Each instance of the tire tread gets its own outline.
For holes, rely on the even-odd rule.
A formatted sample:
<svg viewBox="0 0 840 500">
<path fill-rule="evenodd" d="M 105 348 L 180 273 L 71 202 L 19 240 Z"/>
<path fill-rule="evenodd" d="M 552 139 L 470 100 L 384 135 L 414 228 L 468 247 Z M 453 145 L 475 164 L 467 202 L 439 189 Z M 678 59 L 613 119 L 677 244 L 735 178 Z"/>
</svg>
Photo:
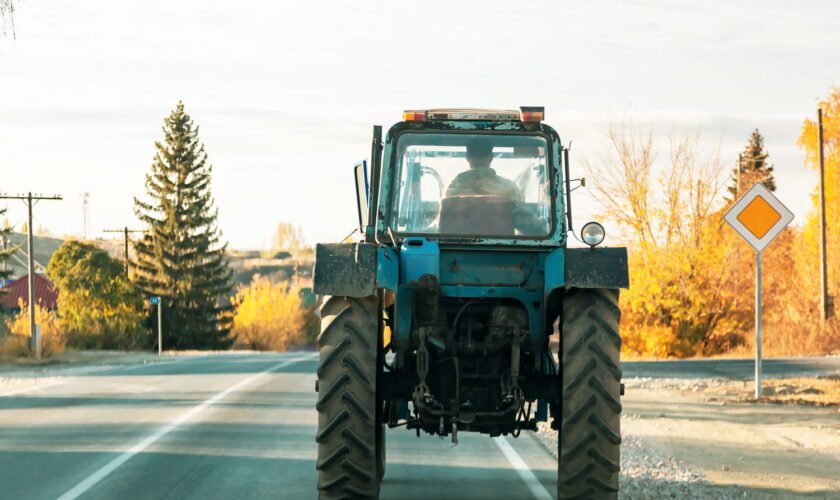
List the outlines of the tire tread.
<svg viewBox="0 0 840 500">
<path fill-rule="evenodd" d="M 619 290 L 603 289 L 569 289 L 564 297 L 561 336 L 561 366 L 563 385 L 561 400 L 561 417 L 558 447 L 558 498 L 601 499 L 616 499 L 619 485 L 620 463 L 620 415 L 622 408 L 619 396 L 621 375 L 620 360 L 621 338 L 619 334 L 620 312 L 618 304 Z"/>
</svg>

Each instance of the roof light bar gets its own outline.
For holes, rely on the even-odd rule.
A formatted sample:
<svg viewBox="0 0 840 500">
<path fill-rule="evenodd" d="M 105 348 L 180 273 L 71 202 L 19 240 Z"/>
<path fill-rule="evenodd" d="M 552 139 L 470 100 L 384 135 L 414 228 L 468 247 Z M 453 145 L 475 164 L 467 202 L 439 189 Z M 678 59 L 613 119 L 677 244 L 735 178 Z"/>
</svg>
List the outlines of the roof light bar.
<svg viewBox="0 0 840 500">
<path fill-rule="evenodd" d="M 536 107 L 522 106 L 519 111 L 509 110 L 467 109 L 439 109 L 417 110 L 406 110 L 403 114 L 403 120 L 420 122 L 431 121 L 519 121 L 526 123 L 538 123 L 544 120 L 544 107 Z"/>
<path fill-rule="evenodd" d="M 473 121 L 512 121 L 518 119 L 518 112 L 507 110 L 460 109 L 434 109 L 426 111 L 431 120 Z"/>
</svg>

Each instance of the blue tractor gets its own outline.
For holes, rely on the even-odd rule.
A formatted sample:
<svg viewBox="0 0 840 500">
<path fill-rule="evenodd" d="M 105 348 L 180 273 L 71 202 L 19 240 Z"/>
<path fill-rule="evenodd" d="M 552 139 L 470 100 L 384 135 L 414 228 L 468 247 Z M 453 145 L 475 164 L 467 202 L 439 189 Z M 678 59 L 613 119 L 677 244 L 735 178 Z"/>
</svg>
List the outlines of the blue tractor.
<svg viewBox="0 0 840 500">
<path fill-rule="evenodd" d="M 358 242 L 317 245 L 314 278 L 315 292 L 324 296 L 318 377 L 318 488 L 321 499 L 377 498 L 385 469 L 385 427 L 404 427 L 415 432 L 450 437 L 455 444 L 460 432 L 518 436 L 544 420 L 559 431 L 558 498 L 617 498 L 619 479 L 621 393 L 619 289 L 628 287 L 627 249 L 600 247 L 605 232 L 598 223 L 589 223 L 580 230 L 581 248 L 567 248 L 567 237 L 572 233 L 568 151 L 553 128 L 543 123 L 543 107 L 523 107 L 519 110 L 436 109 L 407 111 L 382 140 L 382 127 L 374 127 L 369 179 L 363 162 L 355 170 L 361 236 Z M 559 333 L 556 354 L 551 347 L 550 336 Z"/>
</svg>

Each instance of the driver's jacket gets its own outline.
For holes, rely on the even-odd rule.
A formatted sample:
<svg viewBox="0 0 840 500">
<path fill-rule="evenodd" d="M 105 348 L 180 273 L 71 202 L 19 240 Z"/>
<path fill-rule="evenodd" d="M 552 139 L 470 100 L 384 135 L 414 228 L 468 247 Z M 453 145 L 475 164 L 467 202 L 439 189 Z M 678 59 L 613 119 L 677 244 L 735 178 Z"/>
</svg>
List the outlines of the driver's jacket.
<svg viewBox="0 0 840 500">
<path fill-rule="evenodd" d="M 468 170 L 457 175 L 449 185 L 446 192 L 446 196 L 473 195 L 489 195 L 503 197 L 515 202 L 522 201 L 522 194 L 514 182 L 507 179 L 496 174 L 494 169 L 488 167 L 486 168 L 477 168 Z"/>
<path fill-rule="evenodd" d="M 482 168 L 472 168 L 457 175 L 451 182 L 446 191 L 446 197 L 465 195 L 485 195 L 496 196 L 509 199 L 512 203 L 513 209 L 514 226 L 521 234 L 530 236 L 545 235 L 547 231 L 547 224 L 536 216 L 523 202 L 523 194 L 513 181 L 497 175 L 494 169 L 487 167 Z"/>
</svg>

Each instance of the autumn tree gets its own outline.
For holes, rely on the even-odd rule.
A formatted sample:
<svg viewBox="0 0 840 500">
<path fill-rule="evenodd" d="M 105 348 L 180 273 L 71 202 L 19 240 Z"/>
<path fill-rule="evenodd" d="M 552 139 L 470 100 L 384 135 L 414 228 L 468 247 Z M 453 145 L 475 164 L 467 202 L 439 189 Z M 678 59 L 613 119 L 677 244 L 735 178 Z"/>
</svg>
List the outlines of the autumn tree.
<svg viewBox="0 0 840 500">
<path fill-rule="evenodd" d="M 798 317 L 800 334 L 812 336 L 811 349 L 817 352 L 828 352 L 840 350 L 840 319 L 837 315 L 840 311 L 840 270 L 840 217 L 840 87 L 833 87 L 826 98 L 820 100 L 818 104 L 823 113 L 824 159 L 824 179 L 827 237 L 826 247 L 828 292 L 835 297 L 835 316 L 829 321 L 822 321 L 822 312 L 820 308 L 819 258 L 820 238 L 820 219 L 819 186 L 815 186 L 811 196 L 813 209 L 806 218 L 801 237 L 795 246 L 797 266 L 801 277 L 797 287 L 791 292 L 796 294 L 796 310 L 790 312 Z M 819 160 L 818 124 L 815 119 L 805 119 L 798 144 L 805 153 L 806 168 L 819 171 Z"/>
<path fill-rule="evenodd" d="M 235 308 L 232 333 L 237 346 L 257 350 L 266 350 L 283 351 L 305 340 L 304 324 L 305 316 L 298 290 L 287 283 L 274 283 L 257 275 L 250 284 L 240 289 L 233 301 Z"/>
<path fill-rule="evenodd" d="M 717 152 L 702 154 L 697 135 L 671 138 L 668 159 L 659 163 L 653 130 L 629 123 L 612 126 L 608 132 L 605 152 L 597 159 L 584 162 L 605 218 L 624 228 L 624 236 L 630 247 L 630 290 L 622 294 L 624 351 L 647 355 L 680 357 L 717 352 L 741 341 L 734 333 L 748 315 L 734 310 L 732 298 L 723 286 L 733 247 L 721 244 L 721 223 L 718 215 L 719 195 L 722 188 L 721 166 Z"/>
<path fill-rule="evenodd" d="M 225 258 L 226 247 L 216 223 L 218 213 L 210 191 L 212 169 L 198 137 L 198 129 L 180 102 L 164 122 L 164 141 L 155 143 L 156 150 L 151 173 L 146 176 L 147 200 L 135 199 L 135 213 L 150 229 L 135 246 L 137 261 L 132 267 L 136 284 L 148 296 L 161 296 L 163 305 L 165 346 L 178 349 L 216 349 L 230 347 L 230 315 L 224 313 L 230 308 L 221 304 L 220 299 L 230 291 L 232 274 Z"/>
<path fill-rule="evenodd" d="M 59 291 L 58 302 L 61 327 L 66 334 L 68 343 L 75 348 L 136 349 L 147 345 L 147 336 L 141 324 L 144 315 L 142 295 L 126 277 L 122 264 L 109 256 L 107 252 L 92 245 L 78 241 L 68 240 L 52 256 L 47 267 L 48 276 L 54 281 Z"/>
<path fill-rule="evenodd" d="M 728 190 L 727 202 L 731 203 L 736 200 L 754 184 L 760 182 L 771 191 L 775 191 L 776 187 L 774 175 L 774 166 L 767 161 L 769 155 L 764 146 L 764 138 L 756 128 L 752 133 L 744 150 L 739 156 L 738 163 L 732 173 Z"/>
<path fill-rule="evenodd" d="M 297 255 L 301 249 L 305 248 L 305 243 L 302 229 L 290 222 L 279 222 L 272 238 L 272 253 L 276 254 L 280 252 L 287 253 L 291 256 Z"/>
</svg>

